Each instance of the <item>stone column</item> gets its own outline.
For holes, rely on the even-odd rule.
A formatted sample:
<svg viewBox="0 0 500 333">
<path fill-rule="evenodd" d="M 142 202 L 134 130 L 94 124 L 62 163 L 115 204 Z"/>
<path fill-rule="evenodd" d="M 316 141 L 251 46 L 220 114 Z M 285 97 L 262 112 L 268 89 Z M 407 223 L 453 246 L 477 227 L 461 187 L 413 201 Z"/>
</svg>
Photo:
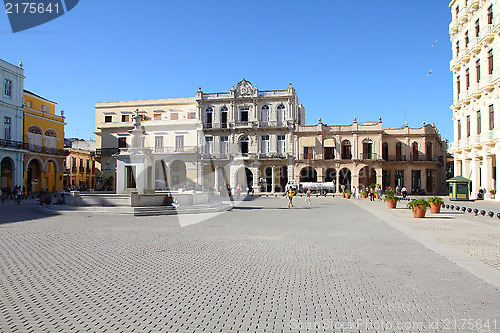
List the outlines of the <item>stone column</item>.
<svg viewBox="0 0 500 333">
<path fill-rule="evenodd" d="M 382 181 L 383 177 L 382 167 L 377 167 L 376 169 L 375 167 L 376 175 L 376 183 L 382 185 Z"/>
<path fill-rule="evenodd" d="M 459 164 L 458 157 L 457 153 L 454 153 L 454 176 L 462 175 L 461 169 L 460 171 L 459 169 Z"/>
<path fill-rule="evenodd" d="M 336 167 L 336 184 L 335 184 L 336 186 L 335 193 L 338 192 L 340 192 L 340 186 L 339 182 L 340 174 L 339 176 L 340 171 L 339 167 Z"/>
<path fill-rule="evenodd" d="M 483 153 L 483 158 L 482 173 L 481 178 L 482 182 L 481 187 L 486 189 L 486 191 L 484 195 L 485 198 L 491 198 L 491 195 L 489 191 L 493 188 L 492 185 L 492 156 L 488 155 L 485 151 L 485 153 Z"/>
<path fill-rule="evenodd" d="M 274 164 L 272 167 L 272 186 L 271 193 L 275 193 L 275 178 L 276 174 L 275 170 L 276 166 Z"/>
<path fill-rule="evenodd" d="M 471 178 L 472 182 L 471 186 L 472 192 L 471 198 L 477 198 L 477 193 L 479 189 L 479 164 L 475 156 L 472 156 L 471 165 Z"/>
<path fill-rule="evenodd" d="M 252 185 L 255 193 L 259 193 L 260 191 L 259 183 L 260 175 L 260 169 L 257 167 L 253 167 L 249 169 L 251 169 L 253 176 L 253 183 Z"/>
<path fill-rule="evenodd" d="M 214 186 L 217 190 L 218 192 L 219 186 L 219 171 L 220 167 L 219 166 L 215 166 L 215 171 L 214 182 Z"/>
</svg>

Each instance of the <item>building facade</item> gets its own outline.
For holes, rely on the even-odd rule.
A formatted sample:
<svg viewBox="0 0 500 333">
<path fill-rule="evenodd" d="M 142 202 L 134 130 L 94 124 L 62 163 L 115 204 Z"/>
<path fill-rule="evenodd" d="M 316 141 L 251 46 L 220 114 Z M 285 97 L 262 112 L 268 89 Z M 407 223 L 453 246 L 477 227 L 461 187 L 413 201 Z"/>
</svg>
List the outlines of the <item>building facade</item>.
<svg viewBox="0 0 500 333">
<path fill-rule="evenodd" d="M 306 182 L 335 182 L 337 191 L 341 191 L 342 184 L 347 189 L 357 186 L 367 186 L 374 183 L 382 185 L 384 189 L 389 186 L 393 188 L 405 186 L 413 193 L 421 193 L 423 189 L 428 194 L 438 194 L 445 189 L 446 172 L 445 165 L 446 143 L 442 141 L 439 133 L 434 125 L 425 124 L 420 128 L 410 128 L 406 125 L 402 128 L 383 128 L 381 119 L 377 122 L 366 122 L 360 125 L 355 119 L 353 124 L 344 126 L 327 126 L 320 122 L 313 126 L 298 126 L 295 132 L 295 169 L 294 176 L 297 181 Z"/>
<path fill-rule="evenodd" d="M 27 90 L 24 90 L 24 107 L 23 109 L 24 119 L 23 123 L 24 141 L 27 145 L 28 151 L 25 155 L 24 162 L 24 184 L 29 192 L 38 192 L 42 190 L 47 190 L 51 192 L 63 190 L 64 162 L 67 154 L 64 148 L 64 132 L 65 120 L 62 110 L 60 115 L 56 115 L 56 102 L 51 101 L 35 94 Z"/>
<path fill-rule="evenodd" d="M 24 72 L 21 64 L 16 66 L 0 59 L 0 82 L 1 86 L 0 95 L 0 120 L 2 124 L 0 131 L 0 189 L 7 187 L 11 188 L 23 185 L 23 165 L 25 149 L 23 143 L 23 92 Z"/>
<path fill-rule="evenodd" d="M 500 169 L 496 167 L 500 162 L 500 114 L 498 114 L 500 93 L 500 68 L 498 51 L 500 47 L 498 34 L 500 30 L 500 3 L 495 0 L 454 0 L 449 3 L 452 15 L 452 21 L 449 27 L 450 38 L 452 45 L 452 59 L 450 63 L 450 69 L 453 73 L 453 102 L 454 140 L 450 146 L 450 151 L 454 156 L 454 170 L 455 176 L 460 175 L 472 180 L 471 187 L 471 197 L 475 198 L 480 189 L 486 189 L 486 198 L 490 198 L 490 190 L 499 190 L 496 181 L 500 176 Z"/>
<path fill-rule="evenodd" d="M 103 186 L 101 177 L 100 176 L 100 166 L 95 159 L 95 140 L 86 140 L 74 138 L 70 138 L 65 140 L 65 144 L 64 145 L 68 155 L 65 160 L 64 187 L 66 189 L 72 189 L 76 188 L 83 189 L 98 189 Z"/>
<path fill-rule="evenodd" d="M 203 168 L 203 187 L 208 188 L 215 188 L 219 189 L 228 185 L 232 188 L 239 186 L 245 191 L 249 188 L 256 192 L 269 192 L 282 191 L 289 179 L 293 178 L 293 134 L 296 126 L 304 125 L 305 115 L 305 108 L 299 103 L 295 89 L 290 85 L 286 90 L 260 90 L 244 79 L 234 86 L 228 92 L 204 93 L 200 88 L 195 96 L 198 110 L 198 117 L 202 122 L 204 136 L 201 143 Z"/>
<path fill-rule="evenodd" d="M 182 188 L 190 188 L 200 183 L 199 176 L 199 145 L 201 133 L 201 128 L 197 116 L 196 98 L 171 98 L 162 99 L 96 103 L 95 109 L 96 115 L 96 158 L 101 166 L 103 184 L 107 184 L 119 193 L 126 193 L 138 190 L 138 184 L 142 191 L 151 192 L 157 190 Z M 141 142 L 137 143 L 133 142 L 134 117 L 137 113 L 140 117 Z"/>
</svg>

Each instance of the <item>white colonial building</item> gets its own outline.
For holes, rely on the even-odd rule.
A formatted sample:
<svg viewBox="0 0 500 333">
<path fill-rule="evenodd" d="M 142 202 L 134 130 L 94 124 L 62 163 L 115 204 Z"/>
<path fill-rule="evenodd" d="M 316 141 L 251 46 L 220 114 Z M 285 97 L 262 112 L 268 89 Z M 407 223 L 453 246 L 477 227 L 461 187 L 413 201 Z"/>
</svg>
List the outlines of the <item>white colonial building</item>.
<svg viewBox="0 0 500 333">
<path fill-rule="evenodd" d="M 197 93 L 196 100 L 199 118 L 202 122 L 204 135 L 202 152 L 203 172 L 203 185 L 207 188 L 215 188 L 219 189 L 228 185 L 232 188 L 239 186 L 245 190 L 250 187 L 256 192 L 269 192 L 282 191 L 288 180 L 293 178 L 293 132 L 298 125 L 304 125 L 305 109 L 298 101 L 297 94 L 291 84 L 285 90 L 260 90 L 244 79 L 234 86 L 228 92 L 204 93 L 200 88 Z"/>
<path fill-rule="evenodd" d="M 0 97 L 0 119 L 3 125 L 0 131 L 0 167 L 1 171 L 0 178 L 0 188 L 19 186 L 23 185 L 23 163 L 25 150 L 23 150 L 23 93 L 24 71 L 21 63 L 18 67 L 0 59 L 0 82 L 1 86 Z"/>
<path fill-rule="evenodd" d="M 500 177 L 500 168 L 496 167 L 500 164 L 500 115 L 497 111 L 500 107 L 500 72 L 499 55 L 500 43 L 498 34 L 500 30 L 500 2 L 496 0 L 454 0 L 449 3 L 452 14 L 452 20 L 449 29 L 453 57 L 450 64 L 450 69 L 453 73 L 453 84 L 454 90 L 452 107 L 454 126 L 454 140 L 449 147 L 454 156 L 454 168 L 455 176 L 460 175 L 472 180 L 471 189 L 473 199 L 480 189 L 486 189 L 486 198 L 490 197 L 490 190 L 498 190 L 497 181 Z"/>
</svg>

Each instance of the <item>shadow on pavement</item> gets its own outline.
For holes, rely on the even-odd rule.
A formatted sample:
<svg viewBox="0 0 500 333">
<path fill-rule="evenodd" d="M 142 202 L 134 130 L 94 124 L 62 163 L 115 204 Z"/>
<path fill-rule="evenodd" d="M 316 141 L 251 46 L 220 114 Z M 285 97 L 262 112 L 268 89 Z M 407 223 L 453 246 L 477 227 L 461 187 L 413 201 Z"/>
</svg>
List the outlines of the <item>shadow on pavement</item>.
<svg viewBox="0 0 500 333">
<path fill-rule="evenodd" d="M 21 222 L 41 219 L 50 217 L 58 214 L 48 214 L 36 208 L 34 201 L 29 199 L 24 201 L 19 205 L 11 202 L 7 202 L 3 204 L 0 204 L 0 225 L 10 223 Z"/>
</svg>

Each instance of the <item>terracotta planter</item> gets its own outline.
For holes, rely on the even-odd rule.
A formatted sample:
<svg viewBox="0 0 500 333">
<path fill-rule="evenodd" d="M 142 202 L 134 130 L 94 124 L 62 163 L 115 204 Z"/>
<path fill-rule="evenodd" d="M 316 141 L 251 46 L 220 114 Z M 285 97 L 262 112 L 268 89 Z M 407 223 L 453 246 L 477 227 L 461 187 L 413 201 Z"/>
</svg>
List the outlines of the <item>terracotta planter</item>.
<svg viewBox="0 0 500 333">
<path fill-rule="evenodd" d="M 387 200 L 388 206 L 388 208 L 395 209 L 397 205 L 397 201 L 393 200 Z"/>
<path fill-rule="evenodd" d="M 441 204 L 430 203 L 430 212 L 433 213 L 440 213 L 441 205 Z"/>
<path fill-rule="evenodd" d="M 379 199 L 380 197 L 378 192 L 375 192 L 375 195 L 376 199 Z"/>
<path fill-rule="evenodd" d="M 346 193 L 346 194 L 345 198 L 348 199 L 352 198 L 351 197 L 351 194 Z"/>
<path fill-rule="evenodd" d="M 414 219 L 415 218 L 425 218 L 426 208 L 422 208 L 419 206 L 417 206 L 413 208 Z"/>
<path fill-rule="evenodd" d="M 345 198 L 345 193 L 343 191 L 341 194 L 342 198 Z"/>
<path fill-rule="evenodd" d="M 362 194 L 362 198 L 367 198 L 367 195 L 366 194 Z"/>
</svg>

